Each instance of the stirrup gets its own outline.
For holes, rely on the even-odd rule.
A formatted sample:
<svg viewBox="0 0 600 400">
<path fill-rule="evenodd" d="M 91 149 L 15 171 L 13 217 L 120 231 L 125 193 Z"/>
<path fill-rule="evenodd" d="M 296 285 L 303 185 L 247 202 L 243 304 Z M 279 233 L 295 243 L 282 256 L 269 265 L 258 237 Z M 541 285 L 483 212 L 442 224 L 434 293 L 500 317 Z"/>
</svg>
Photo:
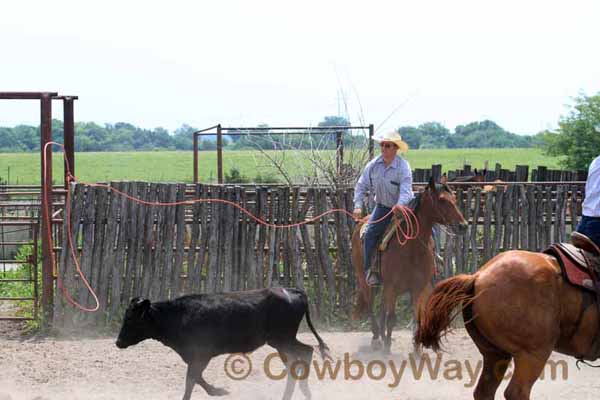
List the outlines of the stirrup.
<svg viewBox="0 0 600 400">
<path fill-rule="evenodd" d="M 375 286 L 381 286 L 381 281 L 380 274 L 376 271 L 372 271 L 374 270 L 370 269 L 367 274 L 366 281 L 368 286 L 374 287 Z"/>
</svg>

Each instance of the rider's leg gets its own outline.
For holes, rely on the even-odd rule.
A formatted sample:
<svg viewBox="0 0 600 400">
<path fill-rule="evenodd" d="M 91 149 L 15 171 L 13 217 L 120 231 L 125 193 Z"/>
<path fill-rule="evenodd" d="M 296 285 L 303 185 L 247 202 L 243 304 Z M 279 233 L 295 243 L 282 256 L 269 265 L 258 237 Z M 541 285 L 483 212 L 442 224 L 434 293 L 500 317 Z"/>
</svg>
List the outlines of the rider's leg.
<svg viewBox="0 0 600 400">
<path fill-rule="evenodd" d="M 582 216 L 581 220 L 577 226 L 576 231 L 585 235 L 589 238 L 598 246 L 600 246 L 600 217 L 594 217 Z"/>
<path fill-rule="evenodd" d="M 391 214 L 385 219 L 376 223 L 372 222 L 379 220 L 389 213 L 391 209 L 387 207 L 377 204 L 370 217 L 364 236 L 363 247 L 363 265 L 366 275 L 371 267 L 371 259 L 378 241 L 384 233 L 391 220 Z"/>
</svg>

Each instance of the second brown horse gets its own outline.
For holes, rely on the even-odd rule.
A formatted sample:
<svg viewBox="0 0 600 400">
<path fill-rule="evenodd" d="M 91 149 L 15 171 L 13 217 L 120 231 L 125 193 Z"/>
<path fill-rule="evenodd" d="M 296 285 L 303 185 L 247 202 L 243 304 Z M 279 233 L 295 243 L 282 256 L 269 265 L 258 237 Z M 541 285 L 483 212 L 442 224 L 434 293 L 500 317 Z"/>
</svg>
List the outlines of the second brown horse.
<svg viewBox="0 0 600 400">
<path fill-rule="evenodd" d="M 474 274 L 455 276 L 437 284 L 420 316 L 415 339 L 415 343 L 438 351 L 443 335 L 447 332 L 453 318 L 458 315 L 452 311 L 461 304 L 467 331 L 483 356 L 483 369 L 474 393 L 475 400 L 492 400 L 512 360 L 515 364 L 512 376 L 504 394 L 507 400 L 528 400 L 533 385 L 541 374 L 550 355 L 553 350 L 582 359 L 591 360 L 600 358 L 598 309 L 594 295 L 566 282 L 557 261 L 554 257 L 542 253 L 514 250 L 500 254 L 489 261 Z"/>
</svg>

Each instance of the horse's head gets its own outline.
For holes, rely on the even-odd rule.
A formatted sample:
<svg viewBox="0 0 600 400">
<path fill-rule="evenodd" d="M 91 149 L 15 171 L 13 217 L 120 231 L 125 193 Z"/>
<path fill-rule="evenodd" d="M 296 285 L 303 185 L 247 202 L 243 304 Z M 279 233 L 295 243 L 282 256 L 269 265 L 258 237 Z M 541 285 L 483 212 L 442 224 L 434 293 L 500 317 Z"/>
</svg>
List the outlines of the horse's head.
<svg viewBox="0 0 600 400">
<path fill-rule="evenodd" d="M 484 169 L 479 171 L 475 168 L 474 172 L 475 174 L 472 179 L 471 182 L 484 182 L 487 173 L 487 169 Z"/>
<path fill-rule="evenodd" d="M 466 233 L 468 225 L 457 205 L 455 196 L 446 184 L 436 184 L 432 177 L 422 195 L 421 202 L 430 203 L 430 211 L 432 222 L 450 227 L 455 234 L 462 234 Z"/>
</svg>

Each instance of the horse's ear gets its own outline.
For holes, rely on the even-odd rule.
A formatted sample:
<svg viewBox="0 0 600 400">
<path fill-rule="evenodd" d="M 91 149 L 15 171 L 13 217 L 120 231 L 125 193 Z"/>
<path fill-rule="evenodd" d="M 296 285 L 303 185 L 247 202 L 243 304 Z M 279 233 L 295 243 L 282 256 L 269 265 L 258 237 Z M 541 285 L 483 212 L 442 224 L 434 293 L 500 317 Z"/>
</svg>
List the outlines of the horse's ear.
<svg viewBox="0 0 600 400">
<path fill-rule="evenodd" d="M 440 179 L 440 183 L 442 184 L 446 184 L 448 179 L 446 173 L 443 173 Z"/>
<path fill-rule="evenodd" d="M 428 189 L 433 192 L 436 192 L 436 186 L 434 177 L 432 176 L 429 181 L 428 185 Z"/>
<path fill-rule="evenodd" d="M 474 175 L 478 175 L 478 171 L 476 167 L 474 170 Z"/>
</svg>

